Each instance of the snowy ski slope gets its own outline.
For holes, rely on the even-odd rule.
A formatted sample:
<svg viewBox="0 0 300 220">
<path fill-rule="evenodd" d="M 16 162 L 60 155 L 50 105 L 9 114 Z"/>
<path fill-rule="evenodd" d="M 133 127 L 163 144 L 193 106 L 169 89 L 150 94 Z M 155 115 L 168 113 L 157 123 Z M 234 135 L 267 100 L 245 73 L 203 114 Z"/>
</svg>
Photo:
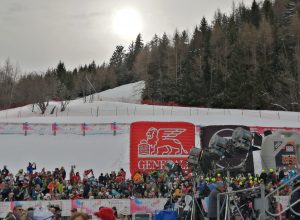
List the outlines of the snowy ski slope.
<svg viewBox="0 0 300 220">
<path fill-rule="evenodd" d="M 139 104 L 141 100 L 141 93 L 144 86 L 144 82 L 139 82 L 122 86 L 99 93 L 93 95 L 93 102 L 88 101 L 92 98 L 88 96 L 85 104 L 82 98 L 71 101 L 65 112 L 56 111 L 50 115 L 50 110 L 55 106 L 59 107 L 60 102 L 50 102 L 48 109 L 45 115 L 41 115 L 36 108 L 34 113 L 30 105 L 4 111 L 0 111 L 0 123 L 21 123 L 25 122 L 34 123 L 97 123 L 109 123 L 113 122 L 122 123 L 130 123 L 136 121 L 184 121 L 193 123 L 197 125 L 236 125 L 284 127 L 300 127 L 300 122 L 299 113 L 295 112 L 262 111 L 246 110 L 220 109 L 197 108 L 143 105 Z M 27 136 L 17 135 L 0 135 L 0 148 L 1 146 L 0 166 L 7 165 L 12 171 L 16 172 L 18 168 L 26 168 L 28 162 L 36 162 L 39 170 L 43 168 L 50 169 L 57 167 L 64 166 L 68 171 L 71 165 L 75 164 L 81 173 L 84 169 L 93 168 L 97 175 L 101 172 L 106 172 L 123 168 L 129 171 L 129 133 L 115 136 L 108 134 L 95 136 L 63 135 L 52 136 L 42 135 L 31 135 Z"/>
</svg>

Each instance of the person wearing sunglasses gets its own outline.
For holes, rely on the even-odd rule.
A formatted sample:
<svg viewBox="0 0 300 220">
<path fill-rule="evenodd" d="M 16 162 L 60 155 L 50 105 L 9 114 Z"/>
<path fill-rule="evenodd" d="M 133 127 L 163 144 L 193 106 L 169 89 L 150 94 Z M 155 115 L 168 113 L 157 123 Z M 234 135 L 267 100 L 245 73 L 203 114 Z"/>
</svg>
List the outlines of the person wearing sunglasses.
<svg viewBox="0 0 300 220">
<path fill-rule="evenodd" d="M 24 211 L 21 205 L 19 204 L 17 204 L 13 209 L 12 213 L 11 210 L 7 215 L 5 219 L 8 220 L 22 220 L 22 216 L 24 215 Z"/>
</svg>

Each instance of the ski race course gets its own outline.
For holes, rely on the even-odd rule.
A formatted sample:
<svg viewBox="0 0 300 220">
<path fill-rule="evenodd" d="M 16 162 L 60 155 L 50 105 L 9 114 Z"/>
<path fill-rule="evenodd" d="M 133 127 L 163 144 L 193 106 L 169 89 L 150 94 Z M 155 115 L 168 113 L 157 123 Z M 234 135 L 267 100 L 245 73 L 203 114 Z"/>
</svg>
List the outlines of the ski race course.
<svg viewBox="0 0 300 220">
<path fill-rule="evenodd" d="M 33 113 L 31 105 L 8 110 L 0 111 L 1 164 L 6 165 L 14 174 L 19 169 L 27 166 L 28 162 L 36 162 L 38 171 L 44 168 L 52 170 L 57 167 L 65 166 L 67 173 L 72 165 L 76 165 L 76 169 L 81 172 L 85 169 L 93 169 L 96 175 L 124 168 L 129 174 L 130 166 L 130 123 L 141 121 L 156 122 L 189 122 L 199 127 L 213 125 L 237 125 L 271 127 L 275 128 L 279 127 L 300 128 L 300 122 L 299 114 L 295 112 L 218 109 L 162 106 L 141 105 L 141 94 L 145 82 L 137 82 L 95 94 L 91 97 L 87 97 L 87 102 L 83 102 L 83 98 L 72 100 L 64 112 L 56 111 L 50 115 L 51 110 L 56 105 L 59 109 L 60 102 L 50 102 L 45 115 L 41 115 L 35 107 Z M 195 130 L 195 145 L 200 147 L 199 130 Z M 28 122 L 28 136 L 24 135 L 24 122 Z M 58 125 L 57 134 L 53 135 L 53 123 Z M 254 156 L 256 165 L 260 163 L 259 155 Z M 82 129 L 83 122 L 87 129 Z M 81 133 L 85 130 L 85 136 Z M 112 134 L 116 131 L 116 135 Z"/>
</svg>

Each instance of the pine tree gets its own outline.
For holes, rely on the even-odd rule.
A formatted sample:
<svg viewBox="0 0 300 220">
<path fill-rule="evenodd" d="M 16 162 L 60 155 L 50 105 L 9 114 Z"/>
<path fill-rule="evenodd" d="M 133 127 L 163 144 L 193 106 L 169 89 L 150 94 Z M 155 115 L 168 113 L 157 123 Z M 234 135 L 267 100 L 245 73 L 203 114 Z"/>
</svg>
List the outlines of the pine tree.
<svg viewBox="0 0 300 220">
<path fill-rule="evenodd" d="M 172 88 L 174 88 L 173 84 L 174 82 L 172 79 L 172 73 L 170 63 L 170 59 L 171 55 L 170 50 L 170 41 L 166 33 L 164 33 L 161 39 L 158 47 L 159 55 L 159 68 L 160 78 L 159 76 L 160 83 L 160 87 L 161 97 L 160 101 L 163 102 L 168 102 L 172 101 L 173 93 Z"/>
<path fill-rule="evenodd" d="M 263 4 L 262 9 L 264 16 L 268 21 L 273 22 L 274 20 L 274 13 L 272 8 L 272 4 L 271 0 L 264 0 Z"/>
<path fill-rule="evenodd" d="M 118 45 L 113 53 L 112 58 L 111 56 L 109 66 L 113 72 L 116 76 L 117 81 L 117 85 L 122 85 L 126 83 L 128 83 L 126 67 L 122 64 L 125 64 L 123 63 L 125 56 L 124 46 Z"/>
<path fill-rule="evenodd" d="M 259 25 L 261 16 L 260 15 L 260 10 L 259 6 L 256 1 L 257 0 L 253 0 L 253 2 L 251 8 L 251 21 L 254 26 L 258 27 Z"/>
<path fill-rule="evenodd" d="M 136 38 L 134 45 L 134 52 L 135 58 L 143 48 L 144 46 L 141 33 L 139 33 Z"/>
</svg>

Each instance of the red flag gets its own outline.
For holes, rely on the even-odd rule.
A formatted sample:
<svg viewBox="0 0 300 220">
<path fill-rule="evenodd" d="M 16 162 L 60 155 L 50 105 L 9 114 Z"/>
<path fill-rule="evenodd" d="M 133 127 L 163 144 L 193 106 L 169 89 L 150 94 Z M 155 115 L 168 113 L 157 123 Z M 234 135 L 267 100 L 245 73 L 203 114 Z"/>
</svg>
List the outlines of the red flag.
<svg viewBox="0 0 300 220">
<path fill-rule="evenodd" d="M 114 131 L 119 130 L 119 128 L 116 123 L 111 123 L 111 130 Z"/>
<path fill-rule="evenodd" d="M 52 131 L 59 131 L 60 129 L 56 123 L 52 124 Z"/>
<path fill-rule="evenodd" d="M 24 131 L 33 130 L 29 125 L 28 123 L 23 123 L 22 130 Z"/>
<path fill-rule="evenodd" d="M 81 131 L 85 131 L 92 130 L 92 128 L 88 126 L 84 123 L 82 124 L 81 125 Z"/>
</svg>

